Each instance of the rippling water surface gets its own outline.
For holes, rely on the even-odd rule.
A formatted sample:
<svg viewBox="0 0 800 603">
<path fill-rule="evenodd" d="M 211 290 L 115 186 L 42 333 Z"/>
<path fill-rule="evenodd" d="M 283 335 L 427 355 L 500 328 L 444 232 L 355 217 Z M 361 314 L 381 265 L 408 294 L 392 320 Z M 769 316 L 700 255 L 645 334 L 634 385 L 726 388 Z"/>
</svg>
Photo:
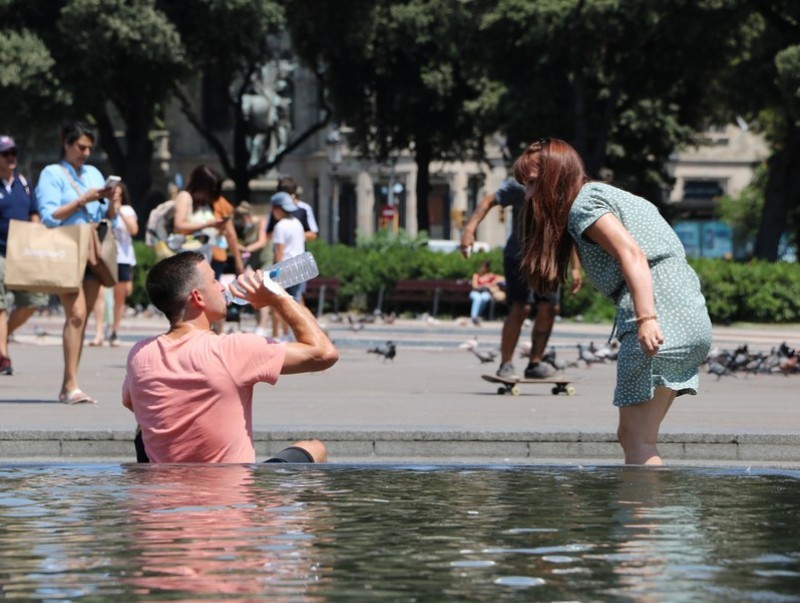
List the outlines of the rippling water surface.
<svg viewBox="0 0 800 603">
<path fill-rule="evenodd" d="M 0 467 L 0 599 L 157 601 L 164 600 L 384 601 L 800 601 L 800 473 L 738 470 L 547 467 L 307 467 L 223 466 L 53 465 Z"/>
</svg>

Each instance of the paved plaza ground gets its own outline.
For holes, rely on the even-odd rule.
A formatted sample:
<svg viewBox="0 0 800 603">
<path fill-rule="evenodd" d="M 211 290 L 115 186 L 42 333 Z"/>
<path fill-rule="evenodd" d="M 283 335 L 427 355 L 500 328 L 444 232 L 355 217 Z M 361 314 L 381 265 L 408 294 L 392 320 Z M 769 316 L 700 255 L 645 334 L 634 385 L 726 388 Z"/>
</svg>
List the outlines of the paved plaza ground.
<svg viewBox="0 0 800 603">
<path fill-rule="evenodd" d="M 614 363 L 569 368 L 567 372 L 578 379 L 576 396 L 552 395 L 548 385 L 522 385 L 520 396 L 497 395 L 497 387 L 480 379 L 481 373 L 494 373 L 497 363 L 485 364 L 459 345 L 475 337 L 481 350 L 498 350 L 501 323 L 495 320 L 477 327 L 453 320 L 407 319 L 385 325 L 380 319 L 356 331 L 345 321 L 335 322 L 328 316 L 323 319 L 342 356 L 338 364 L 324 373 L 282 377 L 277 386 L 259 385 L 254 395 L 254 423 L 259 457 L 264 457 L 296 438 L 318 437 L 328 443 L 332 462 L 382 462 L 618 463 L 622 457 L 614 436 L 617 414 L 611 403 L 615 373 Z M 132 461 L 133 415 L 119 403 L 127 353 L 132 342 L 164 330 L 164 319 L 143 316 L 126 318 L 121 347 L 84 348 L 79 385 L 101 402 L 97 405 L 68 406 L 57 402 L 62 368 L 60 333 L 63 317 L 35 317 L 25 325 L 9 348 L 16 374 L 0 379 L 0 458 L 5 462 L 72 461 Z M 800 375 L 758 375 L 716 378 L 703 372 L 700 396 L 679 398 L 663 425 L 661 451 L 667 461 L 677 464 L 800 466 Z M 792 346 L 800 345 L 800 326 L 715 327 L 714 346 L 730 349 L 747 342 L 752 350 L 766 351 L 786 340 Z M 611 325 L 559 322 L 551 340 L 561 360 L 573 361 L 578 359 L 577 343 L 605 343 Z M 397 357 L 389 363 L 366 351 L 391 339 L 397 345 Z M 527 326 L 520 341 L 529 341 L 530 330 Z M 241 327 L 253 328 L 250 318 Z M 525 360 L 519 357 L 518 368 L 524 368 Z"/>
</svg>

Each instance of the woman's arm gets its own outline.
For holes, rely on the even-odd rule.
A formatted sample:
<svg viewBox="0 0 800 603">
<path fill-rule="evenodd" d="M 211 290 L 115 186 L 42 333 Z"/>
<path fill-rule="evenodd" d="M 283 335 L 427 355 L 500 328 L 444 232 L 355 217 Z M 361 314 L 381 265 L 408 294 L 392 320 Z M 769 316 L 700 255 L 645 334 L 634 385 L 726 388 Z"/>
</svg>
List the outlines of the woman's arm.
<svg viewBox="0 0 800 603">
<path fill-rule="evenodd" d="M 256 221 L 256 226 L 258 234 L 257 240 L 250 244 L 244 247 L 245 251 L 252 253 L 265 247 L 268 240 L 266 230 L 266 219 L 263 217 L 259 217 Z"/>
<path fill-rule="evenodd" d="M 131 210 L 130 212 L 121 210 L 121 206 L 117 207 L 117 212 L 129 233 L 134 237 L 138 234 L 139 229 L 138 220 L 135 211 Z"/>
<path fill-rule="evenodd" d="M 482 286 L 480 285 L 478 273 L 474 273 L 472 277 L 471 285 L 472 289 L 476 290 L 481 288 Z"/>
<path fill-rule="evenodd" d="M 663 338 L 655 313 L 655 304 L 653 291 L 652 274 L 645 255 L 631 235 L 613 214 L 607 213 L 601 217 L 585 231 L 585 235 L 600 246 L 619 262 L 623 276 L 632 297 L 638 328 L 638 340 L 644 352 L 650 356 L 656 355 Z"/>
<path fill-rule="evenodd" d="M 282 243 L 275 243 L 274 250 L 274 264 L 283 260 L 284 250 L 285 245 Z"/>
<path fill-rule="evenodd" d="M 192 207 L 192 199 L 190 194 L 185 191 L 180 191 L 175 199 L 174 224 L 174 232 L 181 234 L 191 234 L 202 230 L 209 227 L 216 227 L 218 220 L 208 220 L 204 222 L 194 223 L 189 221 Z"/>
<path fill-rule="evenodd" d="M 571 282 L 570 293 L 574 295 L 582 288 L 582 270 L 580 260 L 575 246 L 574 244 L 570 254 L 571 272 Z"/>
<path fill-rule="evenodd" d="M 227 241 L 229 249 L 234 261 L 234 265 L 235 273 L 238 275 L 244 272 L 244 266 L 235 230 L 231 219 L 225 220 L 224 235 Z"/>
<path fill-rule="evenodd" d="M 36 190 L 36 195 L 39 214 L 43 223 L 49 227 L 59 226 L 63 220 L 80 211 L 91 201 L 95 201 L 103 197 L 100 189 L 89 189 L 71 201 L 64 202 L 64 193 L 62 189 L 63 179 L 56 177 L 51 169 L 45 168 L 40 175 Z"/>
</svg>

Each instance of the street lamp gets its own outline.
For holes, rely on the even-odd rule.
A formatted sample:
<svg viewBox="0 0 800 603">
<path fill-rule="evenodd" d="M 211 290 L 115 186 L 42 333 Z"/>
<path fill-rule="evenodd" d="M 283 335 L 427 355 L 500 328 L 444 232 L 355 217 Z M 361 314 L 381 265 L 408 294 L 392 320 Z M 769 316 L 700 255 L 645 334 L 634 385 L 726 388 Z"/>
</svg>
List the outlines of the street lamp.
<svg viewBox="0 0 800 603">
<path fill-rule="evenodd" d="M 339 167 L 342 162 L 342 145 L 341 134 L 338 128 L 334 127 L 329 133 L 326 139 L 326 143 L 328 154 L 328 160 L 330 164 L 332 173 L 332 190 L 331 205 L 329 215 L 329 243 L 338 242 L 340 180 Z"/>
</svg>

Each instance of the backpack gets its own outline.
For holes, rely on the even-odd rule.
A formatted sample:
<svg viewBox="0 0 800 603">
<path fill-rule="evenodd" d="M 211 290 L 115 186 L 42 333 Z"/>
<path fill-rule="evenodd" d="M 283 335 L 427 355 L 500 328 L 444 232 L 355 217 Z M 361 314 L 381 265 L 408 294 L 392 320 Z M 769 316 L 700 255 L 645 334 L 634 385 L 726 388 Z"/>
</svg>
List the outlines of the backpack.
<svg viewBox="0 0 800 603">
<path fill-rule="evenodd" d="M 159 242 L 166 242 L 169 237 L 173 232 L 174 228 L 174 200 L 167 200 L 156 206 L 151 212 L 148 219 L 145 236 L 145 242 L 148 246 L 153 247 Z"/>
</svg>

